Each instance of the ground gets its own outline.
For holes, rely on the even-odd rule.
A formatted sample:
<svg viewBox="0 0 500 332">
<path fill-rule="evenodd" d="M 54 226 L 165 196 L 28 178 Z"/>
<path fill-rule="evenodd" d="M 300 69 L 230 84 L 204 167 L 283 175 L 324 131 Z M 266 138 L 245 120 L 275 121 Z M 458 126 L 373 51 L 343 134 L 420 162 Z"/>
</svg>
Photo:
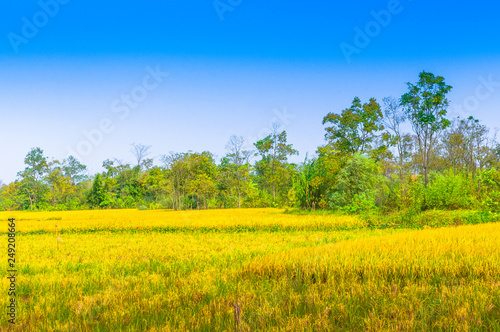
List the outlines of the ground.
<svg viewBox="0 0 500 332">
<path fill-rule="evenodd" d="M 16 217 L 16 316 L 15 331 L 287 331 L 434 330 L 500 330 L 500 223 L 494 223 L 414 230 L 401 228 L 373 229 L 357 217 L 328 215 L 289 215 L 278 209 L 236 209 L 231 210 L 183 211 L 156 210 L 152 211 L 120 210 L 57 212 L 0 212 L 0 218 L 5 226 L 1 236 L 5 255 L 4 264 L 7 271 L 7 218 Z M 0 305 L 5 308 L 9 300 L 7 293 L 10 281 L 3 277 L 4 296 L 0 297 Z M 0 325 L 4 331 L 10 324 L 5 313 Z"/>
</svg>

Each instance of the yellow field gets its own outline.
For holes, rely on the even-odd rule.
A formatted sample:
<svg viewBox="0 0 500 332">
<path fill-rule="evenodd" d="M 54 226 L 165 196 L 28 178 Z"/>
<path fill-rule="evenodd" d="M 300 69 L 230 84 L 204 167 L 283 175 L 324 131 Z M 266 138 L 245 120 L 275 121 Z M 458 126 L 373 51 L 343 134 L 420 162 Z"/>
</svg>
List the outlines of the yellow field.
<svg viewBox="0 0 500 332">
<path fill-rule="evenodd" d="M 190 210 L 186 211 L 156 210 L 145 211 L 133 210 L 103 210 L 81 211 L 45 212 L 19 212 L 15 213 L 0 212 L 0 220 L 6 220 L 10 217 L 15 217 L 18 221 L 18 231 L 25 233 L 39 231 L 52 232 L 56 231 L 55 224 L 61 231 L 118 230 L 150 230 L 156 228 L 161 228 L 166 231 L 173 230 L 224 230 L 237 228 L 255 230 L 267 229 L 275 227 L 288 230 L 323 229 L 331 230 L 338 229 L 348 229 L 361 227 L 365 224 L 355 217 L 347 216 L 322 216 L 314 215 L 300 216 L 283 214 L 283 209 L 228 209 L 226 210 Z"/>
<path fill-rule="evenodd" d="M 464 330 L 500 330 L 500 223 L 421 230 L 370 230 L 356 217 L 288 215 L 277 209 L 249 209 L 245 210 L 174 211 L 144 211 L 130 210 L 0 214 L 4 227 L 2 238 L 3 252 L 7 252 L 7 218 L 15 215 L 18 221 L 17 252 L 17 331 L 263 331 Z M 7 295 L 0 297 L 0 306 L 7 307 Z M 4 331 L 9 326 L 5 315 L 0 324 Z M 7 289 L 9 281 L 3 277 L 2 289 Z M 4 262 L 6 271 L 7 253 Z"/>
</svg>

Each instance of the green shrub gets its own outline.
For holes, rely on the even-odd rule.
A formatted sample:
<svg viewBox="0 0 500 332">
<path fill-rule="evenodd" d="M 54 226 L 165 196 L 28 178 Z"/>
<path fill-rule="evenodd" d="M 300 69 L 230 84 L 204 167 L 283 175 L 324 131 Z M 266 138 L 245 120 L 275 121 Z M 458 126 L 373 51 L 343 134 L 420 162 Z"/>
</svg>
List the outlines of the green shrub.
<svg viewBox="0 0 500 332">
<path fill-rule="evenodd" d="M 487 210 L 499 212 L 500 210 L 500 172 L 493 168 L 488 170 L 480 172 L 479 175 L 478 191 L 479 191 L 481 199 L 482 207 Z"/>
<path fill-rule="evenodd" d="M 489 211 L 479 210 L 455 210 L 451 211 L 437 210 L 429 210 L 416 214 L 414 210 L 409 209 L 385 215 L 378 213 L 364 214 L 363 217 L 369 227 L 376 228 L 414 228 L 418 229 L 430 227 L 432 228 L 464 225 L 485 223 L 498 221 L 499 217 L 498 213 L 493 213 Z"/>
<path fill-rule="evenodd" d="M 377 209 L 375 202 L 377 198 L 382 192 L 381 188 L 383 183 L 380 170 L 373 160 L 360 154 L 355 154 L 347 161 L 345 165 L 340 171 L 337 178 L 336 185 L 331 192 L 329 196 L 329 204 L 332 209 L 351 213 L 355 213 Z"/>
<path fill-rule="evenodd" d="M 469 179 L 461 173 L 455 173 L 451 170 L 448 170 L 440 174 L 433 174 L 424 195 L 424 209 L 444 209 L 448 210 L 465 209 L 473 208 L 476 204 L 475 203 L 474 194 L 470 185 L 469 184 Z"/>
</svg>

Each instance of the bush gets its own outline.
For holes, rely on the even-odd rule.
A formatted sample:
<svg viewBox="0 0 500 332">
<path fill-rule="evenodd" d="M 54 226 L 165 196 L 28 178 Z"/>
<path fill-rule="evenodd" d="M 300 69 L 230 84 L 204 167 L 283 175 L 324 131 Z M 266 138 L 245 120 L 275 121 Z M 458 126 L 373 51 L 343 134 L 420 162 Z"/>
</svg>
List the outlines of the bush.
<svg viewBox="0 0 500 332">
<path fill-rule="evenodd" d="M 337 210 L 354 213 L 377 209 L 375 202 L 384 193 L 381 189 L 383 182 L 379 168 L 373 160 L 360 154 L 356 154 L 347 161 L 345 165 L 340 171 L 337 178 L 336 185 L 329 196 L 329 204 L 332 209 Z"/>
<path fill-rule="evenodd" d="M 479 175 L 479 179 L 478 190 L 480 193 L 480 197 L 482 201 L 482 207 L 487 210 L 499 212 L 500 210 L 500 172 L 493 168 L 486 171 L 482 171 Z"/>
<path fill-rule="evenodd" d="M 492 222 L 496 222 L 499 218 L 498 214 L 487 211 L 461 210 L 448 211 L 438 210 L 430 210 L 418 213 L 410 209 L 385 215 L 378 213 L 368 214 L 364 214 L 363 217 L 369 227 L 376 228 L 414 228 L 418 229 L 430 227 L 432 228 L 454 226 L 476 224 Z"/>
<path fill-rule="evenodd" d="M 452 210 L 473 208 L 476 204 L 474 197 L 474 194 L 468 180 L 467 176 L 460 173 L 455 174 L 452 170 L 448 170 L 440 174 L 432 174 L 431 178 L 424 194 L 424 204 L 423 208 L 426 210 L 431 209 Z"/>
</svg>

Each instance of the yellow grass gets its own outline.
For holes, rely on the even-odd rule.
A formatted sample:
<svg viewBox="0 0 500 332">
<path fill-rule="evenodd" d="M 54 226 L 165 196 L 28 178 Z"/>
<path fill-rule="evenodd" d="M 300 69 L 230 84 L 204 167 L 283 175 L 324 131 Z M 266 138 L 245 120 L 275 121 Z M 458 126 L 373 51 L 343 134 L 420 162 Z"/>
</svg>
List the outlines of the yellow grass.
<svg viewBox="0 0 500 332">
<path fill-rule="evenodd" d="M 57 223 L 59 230 L 90 230 L 151 229 L 156 227 L 180 229 L 217 229 L 222 230 L 230 228 L 244 227 L 257 229 L 277 226 L 281 228 L 302 229 L 338 229 L 363 227 L 364 223 L 356 217 L 350 216 L 322 216 L 314 215 L 300 216 L 283 214 L 283 209 L 243 209 L 178 211 L 168 210 L 152 210 L 142 211 L 129 209 L 127 210 L 101 210 L 79 211 L 47 212 L 0 212 L 0 220 L 6 220 L 10 217 L 15 217 L 18 221 L 18 231 L 25 233 L 37 231 L 54 231 Z"/>
<path fill-rule="evenodd" d="M 287 215 L 276 209 L 250 209 L 246 210 L 176 211 L 146 211 L 126 210 L 37 213 L 18 213 L 17 260 L 18 278 L 17 282 L 18 320 L 15 331 L 346 331 L 433 330 L 500 330 L 500 223 L 424 230 L 369 230 L 356 217 Z M 1 243 L 6 253 L 7 243 L 5 221 Z M 6 316 L 0 320 L 0 328 L 5 331 L 9 325 Z M 57 242 L 55 223 L 64 231 Z M 0 298 L 0 306 L 5 307 L 9 298 L 5 295 Z M 3 278 L 1 284 L 5 291 L 8 286 L 8 280 Z M 1 212 L 0 220 L 6 220 L 10 214 Z"/>
</svg>

